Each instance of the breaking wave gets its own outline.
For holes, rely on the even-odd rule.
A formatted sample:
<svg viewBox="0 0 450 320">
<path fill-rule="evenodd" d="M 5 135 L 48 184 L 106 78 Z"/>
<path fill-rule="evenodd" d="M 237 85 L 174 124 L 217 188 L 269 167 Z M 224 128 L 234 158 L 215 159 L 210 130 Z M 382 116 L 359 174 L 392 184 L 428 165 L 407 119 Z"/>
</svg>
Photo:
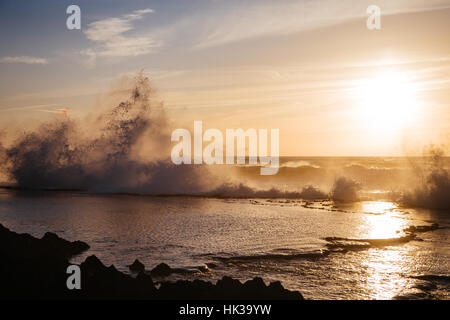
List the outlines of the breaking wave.
<svg viewBox="0 0 450 320">
<path fill-rule="evenodd" d="M 360 184 L 353 180 L 345 177 L 339 177 L 334 184 L 330 195 L 331 199 L 341 201 L 349 201 L 347 202 L 358 201 L 360 198 L 359 193 L 361 189 Z"/>
<path fill-rule="evenodd" d="M 450 176 L 448 170 L 445 166 L 444 161 L 444 149 L 431 145 L 426 149 L 424 158 L 428 160 L 428 164 L 421 166 L 415 166 L 415 170 L 418 176 L 420 177 L 419 186 L 413 190 L 405 193 L 401 199 L 404 204 L 410 206 L 421 207 L 435 209 L 450 209 Z"/>
<path fill-rule="evenodd" d="M 169 154 L 167 141 L 170 141 L 167 120 L 159 102 L 155 100 L 149 80 L 140 73 L 135 79 L 128 81 L 126 91 L 129 96 L 126 100 L 96 117 L 92 123 L 77 122 L 68 118 L 42 124 L 36 131 L 26 133 L 18 137 L 11 146 L 0 146 L 2 170 L 17 187 L 31 189 L 76 189 L 97 192 L 183 193 L 191 190 L 200 191 L 206 189 L 205 175 L 206 167 L 184 166 L 175 166 L 163 156 Z"/>
<path fill-rule="evenodd" d="M 240 184 L 226 183 L 211 191 L 203 194 L 209 196 L 223 198 L 229 197 L 234 198 L 286 198 L 291 199 L 295 198 L 308 199 L 327 199 L 329 195 L 312 186 L 305 186 L 300 192 L 294 191 L 282 191 L 278 189 L 274 188 L 266 190 L 261 190 L 250 187 L 241 183 Z"/>
<path fill-rule="evenodd" d="M 13 133 L 14 141 L 8 145 L 4 142 L 0 144 L 1 176 L 7 176 L 7 184 L 22 189 L 57 190 L 76 190 L 100 193 L 123 193 L 161 195 L 190 195 L 220 197 L 253 198 L 286 198 L 327 199 L 328 194 L 311 185 L 306 185 L 301 189 L 253 188 L 245 178 L 234 171 L 239 169 L 229 167 L 212 172 L 207 165 L 174 165 L 170 159 L 170 125 L 162 107 L 162 102 L 158 100 L 148 78 L 144 77 L 141 71 L 136 77 L 123 79 L 103 100 L 108 101 L 105 105 L 100 105 L 96 115 L 79 121 L 66 117 L 43 123 L 36 129 L 21 134 Z M 121 96 L 121 101 L 111 108 L 110 100 L 117 96 Z"/>
<path fill-rule="evenodd" d="M 391 190 L 391 185 L 398 184 L 396 188 L 406 190 L 405 185 L 415 185 L 401 176 L 415 176 L 410 169 L 407 173 L 401 162 L 384 159 L 371 159 L 361 158 L 355 165 L 354 160 L 313 158 L 305 160 L 291 158 L 281 164 L 279 173 L 273 176 L 261 177 L 257 166 L 224 166 L 220 168 L 203 165 L 174 165 L 170 159 L 170 123 L 165 114 L 162 102 L 158 100 L 148 78 L 139 73 L 136 77 L 123 79 L 106 97 L 105 101 L 115 100 L 115 104 L 103 103 L 96 115 L 80 120 L 73 119 L 68 116 L 41 124 L 38 128 L 24 133 L 7 132 L 16 138 L 7 144 L 2 130 L 0 130 L 0 179 L 6 180 L 6 184 L 23 189 L 80 190 L 89 192 L 149 194 L 154 195 L 188 195 L 242 198 L 297 198 L 309 200 L 328 199 L 339 201 L 357 201 L 361 199 L 361 191 L 376 190 Z M 446 167 L 442 164 L 443 152 L 433 148 L 430 153 L 433 166 L 421 170 L 422 179 L 415 189 L 403 193 L 399 201 L 408 206 L 418 206 L 430 208 L 450 208 L 450 176 Z"/>
<path fill-rule="evenodd" d="M 212 171 L 207 165 L 174 165 L 170 159 L 170 124 L 150 82 L 141 72 L 136 77 L 123 79 L 106 97 L 107 105 L 99 105 L 99 111 L 92 119 L 88 118 L 78 121 L 66 117 L 41 124 L 37 129 L 16 135 L 15 140 L 9 145 L 0 142 L 1 174 L 7 177 L 8 183 L 20 189 L 59 190 L 76 190 L 100 193 L 121 193 L 163 195 L 190 195 L 220 197 L 252 198 L 294 198 L 317 199 L 328 198 L 327 194 L 312 186 L 306 186 L 300 191 L 280 190 L 276 188 L 262 189 L 254 188 L 241 181 L 242 177 L 233 178 L 233 168 Z M 121 95 L 121 101 L 111 108 L 109 102 L 116 95 Z"/>
</svg>

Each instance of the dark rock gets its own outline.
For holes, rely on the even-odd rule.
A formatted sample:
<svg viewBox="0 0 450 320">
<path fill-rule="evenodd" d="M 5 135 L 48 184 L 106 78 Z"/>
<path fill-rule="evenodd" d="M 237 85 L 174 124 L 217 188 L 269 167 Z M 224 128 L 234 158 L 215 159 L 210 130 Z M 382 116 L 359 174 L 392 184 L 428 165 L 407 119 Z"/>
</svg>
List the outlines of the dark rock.
<svg viewBox="0 0 450 320">
<path fill-rule="evenodd" d="M 89 245 L 81 241 L 77 241 L 71 242 L 66 240 L 59 237 L 55 234 L 47 231 L 42 239 L 42 243 L 47 246 L 53 250 L 62 252 L 69 258 L 72 256 L 79 254 L 89 249 Z"/>
<path fill-rule="evenodd" d="M 437 285 L 433 283 L 427 282 L 423 283 L 420 283 L 413 286 L 413 288 L 416 288 L 423 291 L 427 291 L 426 292 L 435 290 L 437 287 Z"/>
<path fill-rule="evenodd" d="M 145 285 L 151 287 L 155 286 L 154 285 L 152 277 L 144 272 L 141 272 L 137 275 L 136 280 Z"/>
<path fill-rule="evenodd" d="M 162 299 L 188 300 L 209 299 L 215 299 L 216 293 L 215 287 L 212 283 L 200 280 L 188 281 L 184 280 L 180 280 L 174 283 L 170 282 L 166 282 L 162 283 L 159 289 L 159 298 Z"/>
<path fill-rule="evenodd" d="M 418 280 L 432 281 L 440 282 L 449 284 L 450 282 L 450 276 L 438 275 L 434 275 L 430 274 L 428 275 L 424 275 L 414 276 L 410 276 L 413 278 L 420 279 Z"/>
<path fill-rule="evenodd" d="M 81 268 L 89 274 L 96 274 L 104 271 L 106 268 L 102 262 L 94 255 L 91 255 L 86 258 L 84 262 L 80 265 Z"/>
<path fill-rule="evenodd" d="M 208 266 L 204 265 L 206 266 L 200 266 L 198 267 L 198 271 L 199 271 L 203 273 L 208 272 L 209 270 Z"/>
<path fill-rule="evenodd" d="M 217 282 L 216 286 L 219 291 L 228 294 L 226 295 L 238 296 L 242 285 L 239 280 L 232 279 L 231 277 L 225 276 L 222 279 Z"/>
<path fill-rule="evenodd" d="M 137 258 L 133 263 L 134 264 L 129 265 L 130 272 L 131 271 L 137 273 L 139 273 L 145 271 L 145 265 L 141 263 Z"/>
<path fill-rule="evenodd" d="M 66 287 L 68 260 L 72 254 L 77 254 L 86 249 L 87 245 L 81 242 L 72 242 L 59 238 L 56 234 L 48 233 L 40 240 L 27 234 L 18 234 L 7 229 L 0 224 L 0 299 L 152 299 L 235 299 L 302 299 L 301 293 L 285 290 L 279 282 L 266 286 L 262 279 L 258 278 L 242 283 L 229 277 L 224 277 L 215 284 L 199 280 L 191 281 L 163 282 L 158 290 L 155 286 L 151 276 L 142 271 L 134 278 L 119 271 L 112 265 L 107 267 L 94 255 L 88 256 L 80 266 L 81 272 L 81 290 L 70 290 Z M 165 276 L 171 274 L 175 269 L 170 268 L 167 264 L 159 264 L 151 273 Z"/>
<path fill-rule="evenodd" d="M 404 229 L 404 232 L 409 233 L 422 233 L 436 230 L 440 228 L 438 224 L 434 223 L 434 224 L 426 226 L 411 226 L 407 228 Z"/>
<path fill-rule="evenodd" d="M 230 278 L 232 277 L 224 276 L 222 279 L 217 282 L 217 286 L 222 289 L 227 290 L 231 290 L 229 289 L 235 288 L 241 285 L 241 283 L 237 280 Z"/>
<path fill-rule="evenodd" d="M 276 283 L 269 286 L 265 285 L 261 278 L 255 278 L 246 282 L 243 284 L 239 281 L 226 276 L 214 284 L 200 280 L 188 281 L 181 280 L 173 283 L 169 282 L 162 283 L 159 292 L 159 298 L 164 299 L 175 299 L 190 300 L 207 299 L 220 300 L 224 299 L 229 300 L 252 300 L 256 299 L 261 300 L 302 300 L 303 298 L 301 294 L 297 292 L 292 292 L 283 288 L 280 283 Z"/>
<path fill-rule="evenodd" d="M 280 281 L 274 281 L 276 282 L 271 282 L 269 286 L 270 289 L 274 291 L 278 291 L 283 289 L 283 286 L 282 286 Z"/>
<path fill-rule="evenodd" d="M 160 264 L 155 267 L 155 268 L 150 271 L 151 275 L 154 276 L 163 277 L 171 275 L 174 271 L 171 267 L 164 263 L 160 263 Z"/>
<path fill-rule="evenodd" d="M 247 290 L 249 290 L 257 292 L 260 290 L 264 290 L 266 287 L 266 286 L 263 280 L 259 277 L 255 277 L 255 278 L 244 283 L 244 287 L 245 286 Z"/>
</svg>

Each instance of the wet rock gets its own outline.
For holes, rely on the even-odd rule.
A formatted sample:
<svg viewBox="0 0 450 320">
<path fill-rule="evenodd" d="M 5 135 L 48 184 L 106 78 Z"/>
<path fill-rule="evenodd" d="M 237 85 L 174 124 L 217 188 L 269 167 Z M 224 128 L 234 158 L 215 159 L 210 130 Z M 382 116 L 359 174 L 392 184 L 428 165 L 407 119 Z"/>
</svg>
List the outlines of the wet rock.
<svg viewBox="0 0 450 320">
<path fill-rule="evenodd" d="M 215 288 L 212 283 L 200 280 L 189 281 L 185 280 L 180 280 L 176 282 L 166 282 L 162 283 L 158 291 L 160 299 L 191 300 L 206 299 L 214 299 L 215 295 Z"/>
<path fill-rule="evenodd" d="M 0 281 L 1 285 L 0 294 L 0 298 L 11 299 L 29 299 L 38 298 L 42 299 L 64 297 L 64 291 L 67 291 L 66 282 L 67 276 L 66 271 L 68 264 L 68 258 L 74 254 L 78 253 L 86 247 L 77 243 L 75 244 L 60 238 L 54 234 L 48 234 L 41 239 L 35 238 L 27 234 L 19 234 L 11 231 L 0 224 Z"/>
<path fill-rule="evenodd" d="M 303 298 L 301 294 L 297 292 L 292 292 L 283 288 L 280 283 L 267 286 L 261 278 L 255 278 L 246 282 L 243 284 L 239 281 L 226 276 L 214 284 L 200 280 L 188 281 L 181 280 L 173 283 L 169 282 L 162 283 L 159 292 L 161 298 L 173 297 L 174 299 L 195 300 L 199 299 L 228 300 L 251 300 L 255 299 L 262 300 L 271 300 L 275 299 L 288 300 L 302 300 Z"/>
<path fill-rule="evenodd" d="M 283 286 L 282 286 L 280 281 L 274 281 L 276 282 L 271 282 L 269 286 L 270 289 L 275 292 L 278 291 L 282 290 L 283 288 Z"/>
<path fill-rule="evenodd" d="M 418 291 L 416 292 L 412 292 L 401 295 L 396 295 L 398 296 L 393 297 L 393 300 L 430 300 L 434 299 L 434 296 L 433 295 L 426 292 Z"/>
<path fill-rule="evenodd" d="M 232 277 L 224 276 L 222 279 L 217 282 L 216 286 L 219 291 L 227 294 L 228 295 L 238 295 L 241 285 L 240 281 L 230 278 Z"/>
<path fill-rule="evenodd" d="M 96 274 L 105 271 L 106 267 L 95 255 L 92 255 L 87 257 L 80 267 L 89 274 Z"/>
<path fill-rule="evenodd" d="M 436 275 L 428 274 L 430 275 L 426 275 L 412 276 L 412 278 L 415 278 L 421 280 L 430 281 L 434 281 L 446 283 L 450 283 L 450 276 Z"/>
<path fill-rule="evenodd" d="M 143 272 L 145 269 L 145 265 L 141 263 L 137 258 L 132 264 L 128 266 L 130 270 L 131 271 L 137 273 Z"/>
<path fill-rule="evenodd" d="M 438 224 L 434 223 L 434 224 L 427 226 L 411 226 L 407 228 L 404 229 L 404 232 L 409 233 L 422 233 L 436 230 L 440 228 Z"/>
<path fill-rule="evenodd" d="M 160 263 L 160 264 L 155 267 L 155 268 L 151 270 L 150 274 L 153 276 L 163 277 L 171 275 L 174 271 L 171 267 L 164 263 Z"/>
<path fill-rule="evenodd" d="M 203 265 L 205 266 L 200 266 L 196 269 L 199 269 L 197 270 L 203 273 L 205 273 L 209 271 L 209 269 L 207 265 Z"/>
<path fill-rule="evenodd" d="M 432 291 L 436 289 L 437 289 L 437 285 L 433 283 L 427 282 L 423 282 L 425 283 L 419 283 L 413 286 L 413 288 L 416 288 L 422 291 L 426 291 L 427 292 Z"/>
<path fill-rule="evenodd" d="M 82 281 L 82 292 L 80 292 L 80 298 L 97 299 L 153 299 L 156 293 L 156 289 L 150 276 L 147 276 L 141 272 L 138 277 L 134 278 L 117 270 L 114 265 L 107 267 L 94 255 L 88 257 L 80 266 L 83 274 Z"/>
<path fill-rule="evenodd" d="M 67 275 L 66 271 L 69 264 L 68 257 L 73 254 L 77 254 L 89 247 L 81 242 L 72 242 L 59 238 L 56 234 L 48 233 L 40 240 L 27 234 L 18 234 L 7 229 L 0 224 L 0 299 L 150 299 L 154 300 L 175 299 L 302 299 L 301 294 L 284 289 L 280 283 L 272 283 L 267 287 L 261 277 L 242 283 L 229 277 L 224 277 L 215 284 L 201 280 L 169 282 L 163 282 L 158 290 L 155 286 L 152 277 L 141 269 L 136 278 L 130 276 L 119 271 L 112 265 L 107 267 L 94 255 L 87 257 L 84 262 L 80 264 L 81 274 L 81 290 L 69 290 L 66 285 Z M 175 271 L 163 262 L 150 272 L 159 275 L 169 275 Z"/>
<path fill-rule="evenodd" d="M 47 246 L 52 250 L 59 251 L 63 252 L 69 259 L 72 256 L 79 254 L 89 249 L 89 245 L 81 241 L 77 241 L 71 242 L 61 238 L 55 234 L 47 231 L 42 239 L 42 243 Z"/>
</svg>

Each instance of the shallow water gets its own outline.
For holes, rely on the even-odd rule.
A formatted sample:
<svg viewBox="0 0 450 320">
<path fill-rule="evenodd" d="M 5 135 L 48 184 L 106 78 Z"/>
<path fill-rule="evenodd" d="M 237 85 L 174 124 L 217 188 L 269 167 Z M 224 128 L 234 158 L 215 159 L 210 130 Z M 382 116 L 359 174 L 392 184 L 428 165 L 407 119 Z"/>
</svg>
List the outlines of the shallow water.
<svg viewBox="0 0 450 320">
<path fill-rule="evenodd" d="M 450 255 L 449 227 L 450 220 L 448 212 L 399 208 L 392 202 L 370 201 L 341 205 L 326 201 L 307 202 L 299 200 L 275 199 L 221 199 L 194 197 L 160 197 L 121 195 L 98 195 L 70 192 L 22 192 L 0 189 L 0 223 L 17 232 L 26 232 L 39 237 L 49 230 L 68 240 L 83 240 L 92 247 L 89 251 L 73 260 L 80 263 L 87 255 L 96 254 L 106 265 L 113 264 L 123 272 L 128 272 L 127 266 L 137 258 L 150 269 L 162 262 L 192 272 L 170 276 L 170 280 L 181 278 L 214 280 L 226 275 L 243 280 L 258 276 L 267 281 L 279 280 L 287 288 L 301 291 L 308 299 L 391 299 L 395 297 L 449 299 Z M 434 223 L 439 224 L 439 229 L 409 233 L 404 230 L 411 226 L 430 226 Z M 206 264 L 210 266 L 207 272 L 200 272 L 197 268 Z M 441 276 L 432 278 L 416 278 L 424 275 Z M 380 242 L 373 239 L 392 239 Z"/>
</svg>

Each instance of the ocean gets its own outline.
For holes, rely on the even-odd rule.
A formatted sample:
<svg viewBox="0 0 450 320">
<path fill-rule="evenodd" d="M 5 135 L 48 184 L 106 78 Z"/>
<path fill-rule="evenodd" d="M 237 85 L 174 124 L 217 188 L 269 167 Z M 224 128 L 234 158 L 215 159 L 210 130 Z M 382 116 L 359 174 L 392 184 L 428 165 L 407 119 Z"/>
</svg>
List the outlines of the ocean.
<svg viewBox="0 0 450 320">
<path fill-rule="evenodd" d="M 413 298 L 450 299 L 450 214 L 447 205 L 450 197 L 448 185 L 448 158 L 440 159 L 439 170 L 429 168 L 436 165 L 436 159 L 367 157 L 363 158 L 320 158 L 292 157 L 282 159 L 279 174 L 262 178 L 257 168 L 248 166 L 232 166 L 230 175 L 242 178 L 242 184 L 225 183 L 207 192 L 190 192 L 188 187 L 182 192 L 167 194 L 157 194 L 150 192 L 118 192 L 109 188 L 102 190 L 45 190 L 5 188 L 0 189 L 0 223 L 14 231 L 42 237 L 45 232 L 51 231 L 68 240 L 83 240 L 92 247 L 82 255 L 73 258 L 73 263 L 80 263 L 89 255 L 96 255 L 107 265 L 113 264 L 119 270 L 130 273 L 127 266 L 137 258 L 150 270 L 161 262 L 179 270 L 174 274 L 154 281 L 174 281 L 178 279 L 200 279 L 214 281 L 226 275 L 242 280 L 260 277 L 269 282 L 278 280 L 288 289 L 300 291 L 306 299 L 388 299 Z"/>
<path fill-rule="evenodd" d="M 138 258 L 149 270 L 163 262 L 179 271 L 166 278 L 153 280 L 200 279 L 214 281 L 225 275 L 244 280 L 258 276 L 268 282 L 278 280 L 288 289 L 298 290 L 308 299 L 365 299 L 426 298 L 449 299 L 449 260 L 450 160 L 440 146 L 427 146 L 422 157 L 281 157 L 278 174 L 262 176 L 258 165 L 174 165 L 171 160 L 171 122 L 155 97 L 149 81 L 140 74 L 123 94 L 129 96 L 116 106 L 107 104 L 94 115 L 82 119 L 66 117 L 43 123 L 24 132 L 7 130 L 0 141 L 0 193 L 0 222 L 13 231 L 29 233 L 39 237 L 49 230 L 68 240 L 83 240 L 92 247 L 84 254 L 73 259 L 74 264 L 83 261 L 87 255 L 95 254 L 107 265 L 112 264 L 121 271 L 128 272 L 128 265 Z M 117 97 L 118 90 L 112 92 L 111 97 Z"/>
</svg>

